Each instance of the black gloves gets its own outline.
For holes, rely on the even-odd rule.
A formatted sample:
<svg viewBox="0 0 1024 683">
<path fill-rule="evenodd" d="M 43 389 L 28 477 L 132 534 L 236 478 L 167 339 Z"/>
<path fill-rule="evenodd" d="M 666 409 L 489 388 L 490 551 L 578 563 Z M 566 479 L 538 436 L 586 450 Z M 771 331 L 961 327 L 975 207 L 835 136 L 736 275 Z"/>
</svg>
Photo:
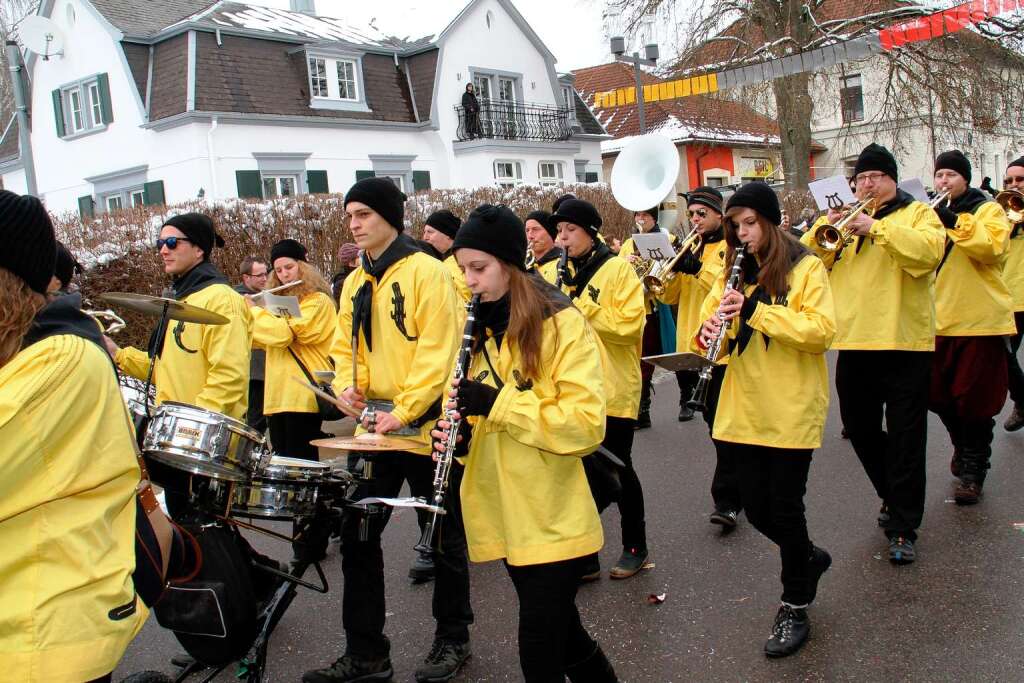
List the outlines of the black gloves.
<svg viewBox="0 0 1024 683">
<path fill-rule="evenodd" d="M 488 415 L 498 395 L 498 390 L 491 386 L 471 380 L 463 379 L 458 384 L 456 402 L 457 410 L 462 417 L 477 415 L 484 416 Z"/>
<path fill-rule="evenodd" d="M 461 439 L 457 440 L 454 452 L 454 456 L 461 457 L 468 455 L 469 446 L 472 436 L 472 428 L 468 421 L 464 419 L 460 423 L 458 435 Z M 445 448 L 447 445 L 444 440 L 434 439 L 433 443 Z M 439 431 L 443 431 L 439 424 L 440 420 L 434 425 L 434 430 Z"/>
<path fill-rule="evenodd" d="M 700 258 L 691 251 L 686 251 L 688 252 L 676 262 L 673 267 L 673 271 L 695 276 L 700 271 L 702 264 Z"/>
<path fill-rule="evenodd" d="M 956 225 L 958 217 L 956 213 L 945 207 L 941 206 L 934 208 L 935 210 L 946 229 L 954 229 Z"/>
</svg>

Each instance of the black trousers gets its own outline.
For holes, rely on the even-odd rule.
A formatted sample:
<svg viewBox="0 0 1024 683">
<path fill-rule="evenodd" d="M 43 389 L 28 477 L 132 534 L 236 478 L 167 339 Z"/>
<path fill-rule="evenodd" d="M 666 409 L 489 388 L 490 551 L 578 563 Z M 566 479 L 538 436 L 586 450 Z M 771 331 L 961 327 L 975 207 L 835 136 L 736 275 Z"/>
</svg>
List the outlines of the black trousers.
<svg viewBox="0 0 1024 683">
<path fill-rule="evenodd" d="M 729 511 L 739 512 L 743 509 L 737 477 L 736 464 L 730 450 L 721 448 L 718 440 L 711 438 L 716 452 L 716 464 L 711 486 L 711 493 L 715 510 L 724 512 Z M 713 368 L 707 395 L 706 404 L 707 408 L 703 416 L 709 430 L 709 435 L 713 433 L 714 422 L 727 366 L 717 365 Z M 688 373 L 696 377 L 698 373 Z"/>
<path fill-rule="evenodd" d="M 580 576 L 584 570 L 582 557 L 569 560 L 535 565 L 513 566 L 506 563 L 506 569 L 514 585 L 519 603 L 519 626 L 518 631 L 520 664 L 526 683 L 564 683 L 564 672 L 567 668 L 584 660 L 594 652 L 596 644 L 583 627 L 575 601 Z"/>
<path fill-rule="evenodd" d="M 748 519 L 755 528 L 779 547 L 781 562 L 782 602 L 796 606 L 806 605 L 811 600 L 808 588 L 810 559 L 812 547 L 808 534 L 803 500 L 813 449 L 781 449 L 722 441 L 720 445 L 736 462 L 742 502 Z"/>
<path fill-rule="evenodd" d="M 887 537 L 901 536 L 914 540 L 922 519 L 925 501 L 927 422 L 932 353 L 905 351 L 839 351 L 836 368 L 836 384 L 842 421 L 854 449 L 879 497 L 888 507 L 889 519 L 884 528 Z M 883 411 L 886 430 L 882 427 Z"/>
<path fill-rule="evenodd" d="M 1017 333 L 1009 338 L 1008 367 L 1009 393 L 1010 399 L 1024 410 L 1024 373 L 1017 357 L 1024 334 L 1024 311 L 1019 311 L 1014 314 L 1017 329 Z"/>
<path fill-rule="evenodd" d="M 344 582 L 342 605 L 343 626 L 346 634 L 346 653 L 362 658 L 379 658 L 389 655 L 391 645 L 384 634 L 385 616 L 385 589 L 381 535 L 390 517 L 391 508 L 384 508 L 380 514 L 367 517 L 367 540 L 360 540 L 360 527 L 365 515 L 354 511 L 347 511 L 342 528 L 341 551 Z M 464 467 L 453 462 L 445 505 L 446 511 L 439 532 L 441 553 L 435 554 L 435 576 L 432 610 L 436 623 L 435 638 L 456 643 L 469 642 L 469 625 L 474 619 L 469 596 L 469 577 L 466 542 L 459 493 Z M 398 496 L 404 481 L 408 480 L 412 495 L 431 498 L 434 464 L 429 456 L 389 452 L 374 460 L 374 478 L 358 486 L 354 498 Z"/>
<path fill-rule="evenodd" d="M 322 420 L 318 413 L 284 412 L 268 416 L 270 437 L 275 453 L 283 456 L 318 461 L 318 448 L 311 445 L 310 441 L 321 438 L 325 436 L 322 430 Z"/>
<path fill-rule="evenodd" d="M 265 382 L 262 380 L 250 380 L 248 392 L 248 400 L 246 418 L 246 423 L 251 427 L 263 434 L 266 430 L 268 425 L 267 418 L 264 414 L 264 398 Z"/>
<path fill-rule="evenodd" d="M 645 515 L 643 489 L 633 464 L 631 454 L 633 442 L 635 420 L 608 416 L 606 420 L 606 434 L 602 444 L 625 464 L 625 468 L 620 472 L 622 491 L 618 504 L 621 522 L 622 544 L 624 548 L 646 549 Z"/>
</svg>

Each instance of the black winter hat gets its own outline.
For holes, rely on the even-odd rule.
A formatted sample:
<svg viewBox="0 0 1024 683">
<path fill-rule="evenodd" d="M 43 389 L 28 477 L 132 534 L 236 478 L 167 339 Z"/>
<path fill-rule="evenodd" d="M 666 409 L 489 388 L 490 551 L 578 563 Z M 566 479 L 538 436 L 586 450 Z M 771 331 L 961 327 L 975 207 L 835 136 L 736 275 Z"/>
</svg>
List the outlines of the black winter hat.
<svg viewBox="0 0 1024 683">
<path fill-rule="evenodd" d="M 57 244 L 50 216 L 38 198 L 28 195 L 20 195 L 0 189 L 0 238 L 5 243 L 0 251 L 0 266 L 22 279 L 32 289 L 41 294 L 45 294 L 54 272 L 57 248 Z"/>
<path fill-rule="evenodd" d="M 433 213 L 428 217 L 425 224 L 442 233 L 451 239 L 454 239 L 461 225 L 461 219 L 452 212 L 448 210 L 441 210 Z"/>
<path fill-rule="evenodd" d="M 934 173 L 942 169 L 952 170 L 964 177 L 969 185 L 971 178 L 971 166 L 970 162 L 964 154 L 959 150 L 951 150 L 939 154 L 935 161 Z"/>
<path fill-rule="evenodd" d="M 891 177 L 894 181 L 898 181 L 898 170 L 895 158 L 888 149 L 875 143 L 871 143 L 862 150 L 856 162 L 853 172 L 854 178 L 862 172 L 871 171 L 880 171 Z"/>
<path fill-rule="evenodd" d="M 508 206 L 483 204 L 472 211 L 457 233 L 452 248 L 453 253 L 462 248 L 470 248 L 488 253 L 524 271 L 527 247 L 524 224 Z"/>
<path fill-rule="evenodd" d="M 602 224 L 601 217 L 594 206 L 588 202 L 577 199 L 567 199 L 561 203 L 558 210 L 552 215 L 551 220 L 556 227 L 559 222 L 566 221 L 586 229 L 592 236 L 596 236 Z"/>
<path fill-rule="evenodd" d="M 567 193 L 560 196 L 553 202 L 552 209 L 552 213 L 557 213 L 559 208 L 564 201 L 572 199 L 578 199 L 575 195 L 571 193 Z"/>
<path fill-rule="evenodd" d="M 196 246 L 204 251 L 204 260 L 209 261 L 213 247 L 224 247 L 225 242 L 216 232 L 211 218 L 205 214 L 197 213 L 186 213 L 171 218 L 164 222 L 164 226 L 170 226 L 178 229 Z"/>
<path fill-rule="evenodd" d="M 271 268 L 278 258 L 285 257 L 291 258 L 297 261 L 308 261 L 307 249 L 300 243 L 294 239 L 286 238 L 275 243 L 272 247 L 270 255 Z"/>
<path fill-rule="evenodd" d="M 1007 164 L 1007 168 L 1014 166 L 1020 167 L 1024 167 L 1024 155 Z"/>
<path fill-rule="evenodd" d="M 685 195 L 688 207 L 697 204 L 702 205 L 715 211 L 719 214 L 723 214 L 723 197 L 720 191 L 713 187 L 709 186 L 700 186 Z"/>
<path fill-rule="evenodd" d="M 769 185 L 761 181 L 752 181 L 741 186 L 728 200 L 726 210 L 738 207 L 751 208 L 777 227 L 782 219 L 780 205 L 776 194 Z"/>
<path fill-rule="evenodd" d="M 659 219 L 659 207 L 655 205 L 655 207 L 639 211 L 634 212 L 634 215 L 638 213 L 647 213 L 653 218 L 656 223 Z"/>
<path fill-rule="evenodd" d="M 552 214 L 544 210 L 536 210 L 527 215 L 524 223 L 530 220 L 535 220 L 541 225 L 553 240 L 557 237 L 557 230 L 555 225 L 551 218 Z"/>
<path fill-rule="evenodd" d="M 66 289 L 70 283 L 75 274 L 82 272 L 82 267 L 77 261 L 71 251 L 61 243 L 57 241 L 57 248 L 54 274 L 60 282 L 62 289 Z"/>
<path fill-rule="evenodd" d="M 379 214 L 394 228 L 400 232 L 404 232 L 404 204 L 407 198 L 390 179 L 380 177 L 373 177 L 360 180 L 351 187 L 345 196 L 344 201 L 345 208 L 351 202 L 355 201 L 365 204 Z"/>
</svg>

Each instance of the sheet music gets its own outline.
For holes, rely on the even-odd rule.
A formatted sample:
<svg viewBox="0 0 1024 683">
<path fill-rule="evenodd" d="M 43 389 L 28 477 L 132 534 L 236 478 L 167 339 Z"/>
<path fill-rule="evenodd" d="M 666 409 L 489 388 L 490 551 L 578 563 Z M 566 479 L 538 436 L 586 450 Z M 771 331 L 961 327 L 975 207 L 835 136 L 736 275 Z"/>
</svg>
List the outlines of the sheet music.
<svg viewBox="0 0 1024 683">
<path fill-rule="evenodd" d="M 670 237 L 666 232 L 659 231 L 650 233 L 637 233 L 632 236 L 637 253 L 644 259 L 649 259 L 666 260 L 671 258 L 676 254 L 671 244 Z"/>
<path fill-rule="evenodd" d="M 838 209 L 845 205 L 855 204 L 857 201 L 850 187 L 846 177 L 839 175 L 811 182 L 808 187 L 812 194 L 818 207 L 822 212 L 830 209 Z"/>
<path fill-rule="evenodd" d="M 280 296 L 269 293 L 264 293 L 262 300 L 262 304 L 264 308 L 278 317 L 299 319 L 303 317 L 300 310 L 298 298 L 294 296 Z"/>
<path fill-rule="evenodd" d="M 906 192 L 919 201 L 928 204 L 931 200 L 926 191 L 924 184 L 920 178 L 911 178 L 898 183 L 898 188 Z"/>
</svg>

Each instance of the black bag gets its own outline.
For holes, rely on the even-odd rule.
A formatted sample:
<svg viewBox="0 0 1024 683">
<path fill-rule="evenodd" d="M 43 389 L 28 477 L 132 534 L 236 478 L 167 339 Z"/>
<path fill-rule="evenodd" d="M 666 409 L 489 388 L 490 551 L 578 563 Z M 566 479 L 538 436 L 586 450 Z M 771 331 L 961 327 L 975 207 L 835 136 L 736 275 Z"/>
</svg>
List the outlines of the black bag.
<svg viewBox="0 0 1024 683">
<path fill-rule="evenodd" d="M 338 407 L 317 394 L 314 394 L 316 401 L 319 415 L 322 421 L 335 421 L 340 420 L 346 417 Z M 317 386 L 320 390 L 334 398 L 337 398 L 332 389 L 329 383 L 318 382 L 312 375 L 294 351 L 288 346 L 288 350 L 304 374 L 310 384 Z"/>
</svg>

